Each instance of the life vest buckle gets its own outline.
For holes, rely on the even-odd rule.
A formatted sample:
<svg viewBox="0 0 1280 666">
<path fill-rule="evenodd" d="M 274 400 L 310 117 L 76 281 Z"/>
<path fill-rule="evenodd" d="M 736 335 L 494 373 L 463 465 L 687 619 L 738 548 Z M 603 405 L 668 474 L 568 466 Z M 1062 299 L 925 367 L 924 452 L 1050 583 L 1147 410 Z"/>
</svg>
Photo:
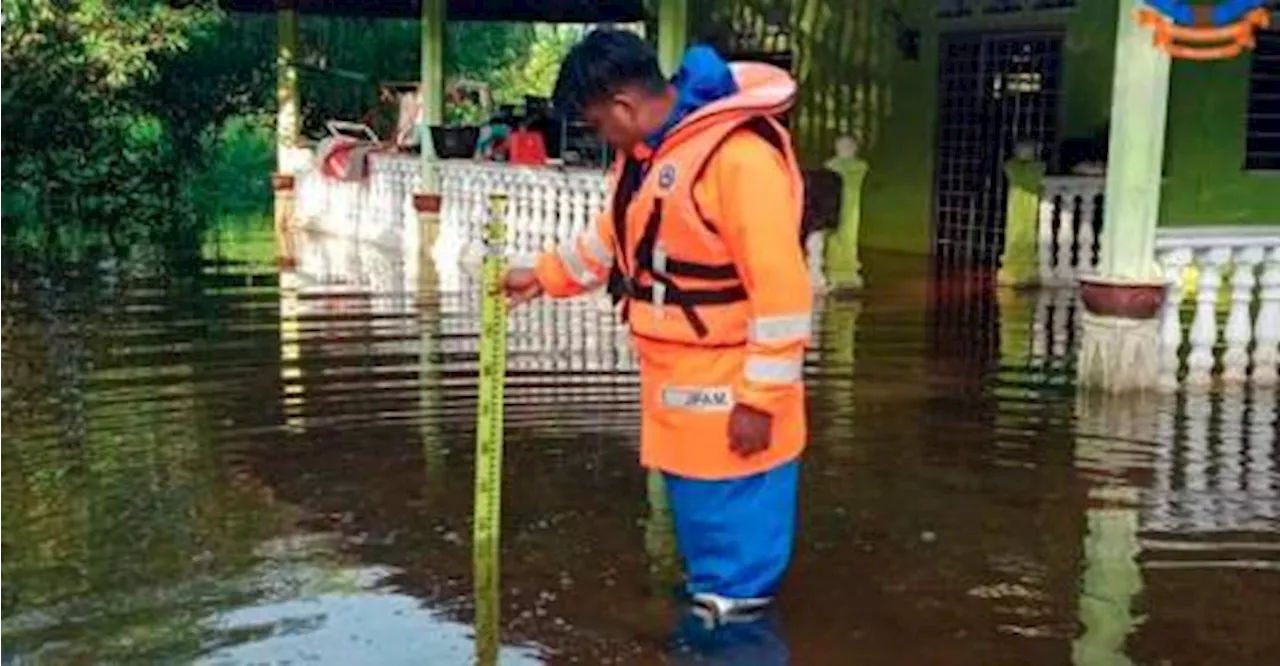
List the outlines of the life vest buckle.
<svg viewBox="0 0 1280 666">
<path fill-rule="evenodd" d="M 665 310 L 667 285 L 662 282 L 655 282 L 652 289 L 652 303 L 657 310 L 656 314 L 658 318 L 665 318 Z"/>
<path fill-rule="evenodd" d="M 659 275 L 668 275 L 668 254 L 665 249 L 661 244 L 657 244 L 653 249 L 652 260 L 652 272 Z"/>
</svg>

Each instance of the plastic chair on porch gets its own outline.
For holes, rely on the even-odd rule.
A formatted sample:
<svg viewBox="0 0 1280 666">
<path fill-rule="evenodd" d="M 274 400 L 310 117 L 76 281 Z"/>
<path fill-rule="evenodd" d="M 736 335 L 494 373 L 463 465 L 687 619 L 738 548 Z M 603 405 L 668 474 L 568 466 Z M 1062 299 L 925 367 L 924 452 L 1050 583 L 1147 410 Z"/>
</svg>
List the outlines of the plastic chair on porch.
<svg viewBox="0 0 1280 666">
<path fill-rule="evenodd" d="M 379 137 L 367 124 L 347 121 L 331 120 L 324 125 L 330 134 L 317 144 L 316 155 L 317 170 L 323 177 L 335 180 L 351 182 L 361 181 L 366 177 L 368 156 L 372 153 L 382 149 L 383 143 Z"/>
</svg>

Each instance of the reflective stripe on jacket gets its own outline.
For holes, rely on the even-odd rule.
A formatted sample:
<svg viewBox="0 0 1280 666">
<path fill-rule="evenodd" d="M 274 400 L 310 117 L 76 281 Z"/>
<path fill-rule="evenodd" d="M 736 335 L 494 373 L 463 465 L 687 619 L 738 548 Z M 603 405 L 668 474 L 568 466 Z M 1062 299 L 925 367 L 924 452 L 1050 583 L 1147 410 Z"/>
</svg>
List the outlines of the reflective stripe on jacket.
<svg viewBox="0 0 1280 666">
<path fill-rule="evenodd" d="M 642 463 L 692 478 L 731 478 L 769 469 L 798 456 L 806 440 L 802 360 L 810 333 L 812 290 L 799 239 L 804 188 L 788 134 L 772 117 L 788 108 L 796 86 L 785 72 L 769 65 L 736 63 L 732 66 L 740 92 L 695 110 L 669 132 L 653 154 L 620 162 L 611 172 L 613 205 L 576 240 L 539 260 L 536 272 L 545 290 L 553 296 L 571 296 L 605 285 L 612 269 L 641 361 L 643 405 Z M 772 442 L 767 452 L 745 459 L 728 450 L 728 416 L 734 403 L 743 403 L 773 415 Z"/>
</svg>

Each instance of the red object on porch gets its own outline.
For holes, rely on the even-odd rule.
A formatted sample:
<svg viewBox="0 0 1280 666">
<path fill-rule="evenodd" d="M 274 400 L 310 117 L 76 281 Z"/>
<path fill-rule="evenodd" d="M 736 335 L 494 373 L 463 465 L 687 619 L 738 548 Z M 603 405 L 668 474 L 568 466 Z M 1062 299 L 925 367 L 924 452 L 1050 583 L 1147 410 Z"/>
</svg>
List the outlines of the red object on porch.
<svg viewBox="0 0 1280 666">
<path fill-rule="evenodd" d="M 368 172 L 367 160 L 370 154 L 382 150 L 379 144 L 336 135 L 321 141 L 316 150 L 316 159 L 319 164 L 319 172 L 326 179 L 351 182 L 357 182 L 365 179 Z"/>
<path fill-rule="evenodd" d="M 509 142 L 509 148 L 510 162 L 514 164 L 540 166 L 546 163 L 547 157 L 545 142 L 541 133 L 525 129 L 512 132 Z"/>
</svg>

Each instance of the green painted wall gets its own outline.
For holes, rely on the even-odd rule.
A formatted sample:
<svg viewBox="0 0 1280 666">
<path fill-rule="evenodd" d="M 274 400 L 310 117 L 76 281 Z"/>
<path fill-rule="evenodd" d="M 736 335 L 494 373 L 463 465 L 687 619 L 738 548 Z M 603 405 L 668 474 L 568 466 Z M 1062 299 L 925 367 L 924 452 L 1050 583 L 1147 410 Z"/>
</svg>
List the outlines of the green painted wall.
<svg viewBox="0 0 1280 666">
<path fill-rule="evenodd" d="M 1061 129 L 1062 138 L 1088 138 L 1107 125 L 1110 109 L 1110 91 L 1114 68 L 1117 5 L 1115 0 L 1086 0 L 1077 2 L 1078 7 L 1069 13 L 1065 18 L 1066 32 L 1063 47 L 1063 79 Z"/>
<path fill-rule="evenodd" d="M 723 49 L 739 52 L 790 52 L 801 92 L 792 116 L 792 128 L 800 154 L 806 165 L 819 166 L 833 155 L 835 138 L 846 133 L 857 138 L 870 167 L 865 186 L 861 237 L 863 247 L 919 253 L 929 252 L 937 53 L 937 38 L 928 27 L 935 4 L 927 0 L 718 0 L 691 3 L 693 39 L 712 41 Z M 905 24 L 924 32 L 918 61 L 905 61 L 897 49 L 897 28 L 885 17 L 884 10 L 897 8 Z M 773 38 L 770 23 L 785 22 L 791 35 L 789 41 Z M 737 35 L 732 44 L 718 43 L 730 27 Z"/>
<path fill-rule="evenodd" d="M 945 30 L 1010 30 L 1060 28 L 1065 30 L 1060 138 L 1087 138 L 1107 126 L 1114 59 L 1116 0 L 1079 0 L 1075 10 L 959 20 L 934 20 L 934 0 L 717 0 L 691 4 L 694 38 L 731 25 L 741 33 L 767 34 L 766 23 L 786 20 L 791 30 L 790 48 L 801 90 L 792 125 L 802 159 L 815 166 L 830 158 L 836 136 L 848 133 L 858 138 L 870 167 L 865 186 L 861 237 L 863 248 L 928 254 L 931 244 L 939 34 Z M 1218 63 L 1175 62 L 1172 76 L 1165 172 L 1166 178 L 1161 225 L 1272 224 L 1280 223 L 1279 173 L 1243 172 L 1244 119 L 1249 57 Z M 918 60 L 903 60 L 895 44 L 896 30 L 882 13 L 887 8 L 899 10 L 905 24 L 922 32 Z M 777 43 L 764 39 L 746 50 L 777 50 Z"/>
<path fill-rule="evenodd" d="M 1244 171 L 1245 117 L 1251 58 L 1247 55 L 1233 60 L 1209 62 L 1175 61 L 1171 75 L 1164 172 L 1161 226 L 1280 224 L 1280 196 L 1275 196 L 1275 188 L 1280 186 L 1280 173 Z M 1110 84 L 1114 61 L 1116 0 L 1089 0 L 1076 9 L 1068 19 L 1067 58 L 1064 64 L 1063 137 L 1086 137 L 1107 122 L 1110 100 Z"/>
<path fill-rule="evenodd" d="M 1246 56 L 1231 60 L 1216 62 L 1175 61 L 1172 75 L 1165 166 L 1166 181 L 1163 193 L 1161 226 L 1214 225 L 1280 225 L 1280 172 L 1249 172 L 1244 170 L 1245 120 L 1250 58 Z"/>
<path fill-rule="evenodd" d="M 901 9 L 905 23 L 922 28 L 919 58 L 914 61 L 903 60 L 892 42 L 894 35 L 888 35 L 889 45 L 882 83 L 881 104 L 876 107 L 875 123 L 865 151 L 870 167 L 865 184 L 861 228 L 861 245 L 865 248 L 928 254 L 932 246 L 932 186 L 935 146 L 938 48 L 937 33 L 927 28 L 934 3 L 910 0 Z"/>
<path fill-rule="evenodd" d="M 1109 109 L 1115 29 L 1115 0 L 1090 0 L 1072 12 L 1054 11 L 961 20 L 935 21 L 936 2 L 928 0 L 873 0 L 869 11 L 839 0 L 796 0 L 802 5 L 818 5 L 807 10 L 827 22 L 849 13 L 870 15 L 879 27 L 846 35 L 828 30 L 820 35 L 797 30 L 798 71 L 802 88 L 796 132 L 802 154 L 813 164 L 826 157 L 836 133 L 828 130 L 835 125 L 862 138 L 871 168 L 866 181 L 861 238 L 864 248 L 928 254 L 931 248 L 933 179 L 937 110 L 938 47 L 942 31 L 1065 29 L 1067 38 L 1064 45 L 1062 118 L 1063 138 L 1086 137 L 1105 125 Z M 903 60 L 894 43 L 895 33 L 880 16 L 884 7 L 897 7 L 905 24 L 922 31 L 918 60 Z M 844 107 L 829 100 L 831 90 L 843 85 L 861 86 L 870 82 L 877 96 L 871 105 Z M 849 36 L 873 41 L 854 54 L 875 53 L 877 60 L 853 67 L 838 43 Z M 814 107 L 826 111 L 831 108 L 849 108 L 849 123 L 816 123 L 808 117 Z M 795 16 L 809 16 L 802 10 Z"/>
</svg>

